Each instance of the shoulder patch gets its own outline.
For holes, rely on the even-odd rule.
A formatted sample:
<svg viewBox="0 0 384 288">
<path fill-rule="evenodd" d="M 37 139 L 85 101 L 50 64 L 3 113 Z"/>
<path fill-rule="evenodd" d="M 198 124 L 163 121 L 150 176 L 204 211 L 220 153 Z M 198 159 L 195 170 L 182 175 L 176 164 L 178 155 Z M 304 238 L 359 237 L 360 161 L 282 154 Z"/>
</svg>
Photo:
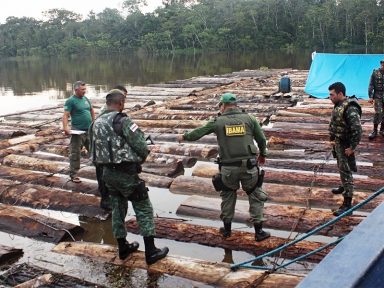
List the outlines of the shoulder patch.
<svg viewBox="0 0 384 288">
<path fill-rule="evenodd" d="M 134 132 L 138 129 L 138 125 L 136 123 L 132 123 L 130 127 L 129 127 L 132 132 Z"/>
</svg>

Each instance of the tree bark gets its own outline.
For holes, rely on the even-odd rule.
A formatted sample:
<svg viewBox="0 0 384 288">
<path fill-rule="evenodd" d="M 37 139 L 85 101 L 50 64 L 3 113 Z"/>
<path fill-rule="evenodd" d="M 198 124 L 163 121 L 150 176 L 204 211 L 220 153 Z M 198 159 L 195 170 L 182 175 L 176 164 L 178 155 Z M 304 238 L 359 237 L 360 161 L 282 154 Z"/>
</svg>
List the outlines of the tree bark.
<svg viewBox="0 0 384 288">
<path fill-rule="evenodd" d="M 130 254 L 124 261 L 118 260 L 116 248 L 109 245 L 105 245 L 81 242 L 74 243 L 59 243 L 52 251 L 63 254 L 90 257 L 99 261 L 111 263 L 117 265 L 122 265 L 133 268 L 146 269 L 150 271 L 176 276 L 201 282 L 218 287 L 251 287 L 259 278 L 263 276 L 264 272 L 251 269 L 242 269 L 236 272 L 231 272 L 229 264 L 223 263 L 217 263 L 178 256 L 173 256 L 169 255 L 165 258 L 149 266 L 146 266 L 144 252 L 138 252 Z M 274 273 L 268 275 L 258 287 L 262 288 L 271 287 L 279 288 L 280 287 L 294 287 L 304 278 L 295 275 Z M 243 286 L 235 286 L 238 284 Z"/>
<path fill-rule="evenodd" d="M 23 255 L 23 251 L 22 249 L 18 249 L 2 245 L 0 245 L 0 265 L 6 264 L 10 264 L 10 262 L 15 261 L 15 260 Z"/>
<path fill-rule="evenodd" d="M 0 196 L 0 202 L 11 205 L 15 203 L 18 205 L 39 209 L 48 209 L 60 211 L 64 211 L 73 213 L 88 217 L 95 217 L 99 219 L 106 219 L 109 215 L 109 213 L 99 207 L 100 199 L 101 198 L 81 193 L 62 191 L 64 190 L 56 189 L 51 187 L 48 189 L 40 185 L 28 184 L 10 180 L 0 179 L 0 187 L 2 188 Z"/>
<path fill-rule="evenodd" d="M 268 202 L 291 205 L 292 204 L 303 206 L 317 207 L 330 209 L 339 207 L 343 201 L 343 197 L 340 195 L 335 195 L 331 193 L 329 189 L 314 187 L 309 191 L 310 187 L 306 187 L 293 185 L 284 185 L 269 183 L 263 183 L 263 190 L 268 193 Z M 196 195 L 216 198 L 220 197 L 219 193 L 213 187 L 211 179 L 193 176 L 179 176 L 174 179 L 170 188 L 170 192 L 180 194 Z M 369 212 L 371 211 L 384 202 L 384 195 L 380 195 L 360 208 L 359 210 Z M 356 204 L 368 198 L 371 194 L 370 192 L 360 192 L 354 191 L 353 204 Z M 247 200 L 249 198 L 241 188 L 237 192 L 239 199 Z"/>
<path fill-rule="evenodd" d="M 42 275 L 15 286 L 15 288 L 31 288 L 43 286 L 52 284 L 54 282 L 54 278 L 52 274 L 44 274 Z"/>
<path fill-rule="evenodd" d="M 285 185 L 289 184 L 293 185 L 308 186 L 313 182 L 314 186 L 325 187 L 337 187 L 340 183 L 340 177 L 337 175 L 317 175 L 314 179 L 314 173 L 302 173 L 288 170 L 283 172 L 271 170 L 265 167 L 266 172 L 265 173 L 264 182 L 272 183 L 276 183 Z M 355 187 L 359 189 L 359 190 L 374 191 L 384 186 L 384 179 L 373 178 L 357 178 L 355 177 L 354 181 Z M 197 164 L 192 173 L 192 176 L 196 176 L 210 178 L 218 173 L 218 168 L 213 165 L 207 164 Z"/>
<path fill-rule="evenodd" d="M 291 206 L 271 205 L 267 205 L 264 210 L 265 221 L 263 226 L 267 228 L 290 231 L 295 227 L 294 231 L 304 233 L 313 229 L 321 225 L 334 218 L 332 213 L 327 211 L 312 209 L 308 209 Z M 190 216 L 216 220 L 220 220 L 220 204 L 221 200 L 198 196 L 191 196 L 178 207 L 176 214 L 184 216 Z M 347 234 L 366 217 L 353 215 L 342 219 L 333 225 L 318 232 L 318 235 L 334 237 L 339 237 Z M 236 204 L 235 215 L 233 221 L 241 223 L 249 223 L 249 218 L 248 209 L 249 205 L 248 201 L 239 200 Z"/>
<path fill-rule="evenodd" d="M 217 156 L 218 150 L 218 145 L 199 145 L 187 143 L 176 144 L 172 143 L 162 143 L 160 144 L 150 145 L 148 146 L 152 154 L 153 153 L 171 154 L 178 155 L 186 155 L 190 157 L 195 157 L 199 159 L 209 159 Z"/>
<path fill-rule="evenodd" d="M 22 208 L 0 204 L 0 230 L 4 232 L 18 235 L 42 241 L 53 243 L 57 243 L 67 239 L 71 239 L 70 234 L 74 236 L 85 231 L 81 227 L 44 216 Z"/>
<path fill-rule="evenodd" d="M 265 253 L 285 244 L 289 239 L 272 236 L 264 241 L 256 242 L 254 233 L 232 230 L 231 236 L 227 238 L 222 237 L 218 228 L 192 224 L 186 222 L 180 219 L 155 218 L 156 237 L 185 242 L 189 242 L 209 246 L 240 251 L 244 251 L 255 255 L 259 255 Z M 279 257 L 291 259 L 307 253 L 316 249 L 324 245 L 323 243 L 308 241 L 302 241 L 293 246 L 286 248 Z M 305 261 L 315 262 L 319 262 L 329 253 L 331 249 L 325 249 L 319 253 L 308 257 Z M 139 229 L 135 218 L 126 222 L 127 231 L 132 233 L 139 234 Z"/>
</svg>

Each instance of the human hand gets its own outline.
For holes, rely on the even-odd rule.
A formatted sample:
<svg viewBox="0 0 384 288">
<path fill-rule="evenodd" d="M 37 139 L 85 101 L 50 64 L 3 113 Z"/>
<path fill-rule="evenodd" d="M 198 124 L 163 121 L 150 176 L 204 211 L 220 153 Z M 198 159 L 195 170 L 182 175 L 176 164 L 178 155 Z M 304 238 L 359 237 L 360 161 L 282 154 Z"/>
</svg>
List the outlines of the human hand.
<svg viewBox="0 0 384 288">
<path fill-rule="evenodd" d="M 65 135 L 70 135 L 71 133 L 70 134 L 70 129 L 67 127 L 63 129 Z"/>
<path fill-rule="evenodd" d="M 374 100 L 373 98 L 369 98 L 368 102 L 371 104 L 375 101 Z"/>
<path fill-rule="evenodd" d="M 345 155 L 349 157 L 350 156 L 354 154 L 354 150 L 353 149 L 349 147 L 350 148 L 346 148 L 345 151 Z"/>
<path fill-rule="evenodd" d="M 259 155 L 258 160 L 259 165 L 261 165 L 261 166 L 265 164 L 266 158 L 263 156 Z"/>
</svg>

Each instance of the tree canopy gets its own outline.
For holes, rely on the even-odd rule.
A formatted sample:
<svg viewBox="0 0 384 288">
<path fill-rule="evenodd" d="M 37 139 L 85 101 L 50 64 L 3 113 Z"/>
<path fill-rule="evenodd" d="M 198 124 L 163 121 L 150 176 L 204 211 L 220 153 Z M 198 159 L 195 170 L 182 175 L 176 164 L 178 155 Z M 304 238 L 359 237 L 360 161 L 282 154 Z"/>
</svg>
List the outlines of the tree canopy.
<svg viewBox="0 0 384 288">
<path fill-rule="evenodd" d="M 59 55 L 69 55 L 91 53 L 99 53 L 106 54 L 141 49 L 149 53 L 172 52 L 183 50 L 217 50 L 226 51 L 280 48 L 290 49 L 299 48 L 308 48 L 318 50 L 329 50 L 340 48 L 362 47 L 370 51 L 382 51 L 384 47 L 384 2 L 375 0 L 235 0 L 163 0 L 163 5 L 151 13 L 143 14 L 140 9 L 147 4 L 145 0 L 125 0 L 121 11 L 107 8 L 98 15 L 91 11 L 84 20 L 77 13 L 61 9 L 52 9 L 43 13 L 45 20 L 40 21 L 33 18 L 21 17 L 9 17 L 4 24 L 0 24 L 0 56 Z"/>
</svg>

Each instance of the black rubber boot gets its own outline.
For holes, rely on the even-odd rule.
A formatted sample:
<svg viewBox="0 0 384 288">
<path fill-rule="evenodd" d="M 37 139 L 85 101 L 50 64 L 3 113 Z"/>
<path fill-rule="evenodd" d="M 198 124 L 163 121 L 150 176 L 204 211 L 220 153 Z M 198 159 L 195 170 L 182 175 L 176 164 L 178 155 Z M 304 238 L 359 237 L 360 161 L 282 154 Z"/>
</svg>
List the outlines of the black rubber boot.
<svg viewBox="0 0 384 288">
<path fill-rule="evenodd" d="M 370 141 L 371 140 L 372 140 L 377 137 L 378 131 L 377 132 L 378 126 L 378 124 L 374 124 L 374 130 L 370 133 L 368 137 Z"/>
<path fill-rule="evenodd" d="M 149 265 L 153 264 L 159 260 L 163 258 L 165 258 L 169 251 L 168 247 L 165 247 L 161 249 L 156 248 L 154 244 L 154 237 L 152 236 L 146 236 L 148 237 L 143 237 L 144 239 L 145 247 L 145 251 L 146 263 Z"/>
<path fill-rule="evenodd" d="M 111 207 L 109 199 L 109 197 L 107 198 L 101 198 L 100 204 L 100 208 L 104 209 L 104 210 L 109 212 L 110 211 L 112 210 Z"/>
<path fill-rule="evenodd" d="M 221 227 L 219 230 L 219 231 L 225 239 L 226 238 L 227 238 L 231 236 L 231 222 L 222 222 L 224 223 L 224 227 Z"/>
<path fill-rule="evenodd" d="M 344 191 L 344 187 L 342 186 L 337 187 L 339 188 L 334 188 L 330 191 L 334 194 L 342 194 Z"/>
<path fill-rule="evenodd" d="M 130 243 L 124 238 L 118 238 L 117 240 L 118 244 L 119 258 L 122 260 L 126 259 L 128 256 L 130 254 L 138 250 L 139 246 L 139 243 L 135 241 L 131 243 Z"/>
<path fill-rule="evenodd" d="M 259 241 L 263 241 L 263 240 L 268 238 L 270 237 L 270 233 L 263 230 L 262 227 L 262 222 L 258 222 L 260 223 L 254 223 L 255 233 L 255 240 L 259 242 Z"/>
<path fill-rule="evenodd" d="M 341 206 L 336 210 L 333 213 L 334 216 L 338 216 L 340 215 L 351 208 L 352 206 L 352 197 L 344 197 L 344 200 Z"/>
</svg>

